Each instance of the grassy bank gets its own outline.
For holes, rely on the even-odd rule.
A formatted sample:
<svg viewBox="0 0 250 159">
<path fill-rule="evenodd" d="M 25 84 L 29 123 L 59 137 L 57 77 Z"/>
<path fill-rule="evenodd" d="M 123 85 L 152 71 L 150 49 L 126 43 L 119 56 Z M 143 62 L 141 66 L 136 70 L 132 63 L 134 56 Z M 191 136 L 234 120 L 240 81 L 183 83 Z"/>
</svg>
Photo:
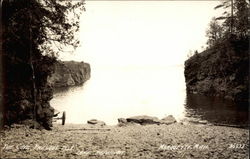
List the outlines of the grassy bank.
<svg viewBox="0 0 250 159">
<path fill-rule="evenodd" d="M 88 125 L 54 125 L 53 131 L 31 129 L 18 125 L 16 125 L 1 132 L 0 135 L 1 140 L 0 144 L 1 152 L 1 158 L 86 158 L 90 159 L 103 158 L 160 158 L 164 159 L 169 158 L 237 158 L 241 159 L 248 158 L 249 140 L 249 131 L 245 129 L 234 128 L 218 126 L 200 125 L 189 124 L 187 125 L 183 125 L 179 123 L 176 123 L 171 125 L 147 125 L 143 126 L 139 125 L 133 125 L 121 127 L 116 126 L 96 127 Z"/>
</svg>

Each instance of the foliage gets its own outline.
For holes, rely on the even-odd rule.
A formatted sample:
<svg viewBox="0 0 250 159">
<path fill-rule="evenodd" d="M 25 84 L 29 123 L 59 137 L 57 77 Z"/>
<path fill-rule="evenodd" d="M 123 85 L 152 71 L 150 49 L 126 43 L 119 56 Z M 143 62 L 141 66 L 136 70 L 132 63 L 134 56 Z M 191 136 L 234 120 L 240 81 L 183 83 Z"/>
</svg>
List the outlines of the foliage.
<svg viewBox="0 0 250 159">
<path fill-rule="evenodd" d="M 223 29 L 215 18 L 213 18 L 209 25 L 209 29 L 206 31 L 206 35 L 208 38 L 207 44 L 210 46 L 216 45 L 215 44 L 218 40 L 222 38 L 223 34 Z"/>
<path fill-rule="evenodd" d="M 224 11 L 221 16 L 212 19 L 212 20 L 209 25 L 209 27 L 207 31 L 208 42 L 207 42 L 209 47 L 213 46 L 218 42 L 222 40 L 231 39 L 229 38 L 240 39 L 247 39 L 248 37 L 248 26 L 249 22 L 248 15 L 250 7 L 249 8 L 249 4 L 250 3 L 245 0 L 223 0 L 220 5 L 217 6 L 213 9 L 218 9 L 220 8 L 224 10 Z M 220 20 L 224 20 L 220 23 L 217 21 L 222 21 Z"/>
<path fill-rule="evenodd" d="M 242 0 L 236 0 L 235 3 L 236 10 L 235 15 L 236 19 L 235 17 L 235 34 L 241 36 L 239 37 L 244 37 L 248 36 L 249 22 L 249 8 L 250 10 L 249 2 L 247 3 L 246 1 Z"/>
<path fill-rule="evenodd" d="M 75 11 L 78 9 L 83 9 L 83 2 L 78 2 L 74 4 L 70 1 L 46 0 L 3 0 L 3 23 L 5 30 L 3 37 L 5 43 L 4 46 L 6 46 L 5 51 L 9 55 L 17 56 L 18 58 L 23 60 L 27 60 L 29 51 L 30 44 L 34 53 L 34 54 L 43 52 L 46 55 L 55 55 L 52 48 L 49 44 L 56 43 L 77 47 L 78 41 L 74 39 L 74 34 L 78 31 L 79 27 L 79 15 L 73 11 Z M 69 20 L 68 15 L 73 12 L 74 17 Z"/>
<path fill-rule="evenodd" d="M 61 0 L 2 0 L 2 22 L 3 36 L 2 40 L 3 44 L 3 55 L 5 87 L 5 109 L 8 111 L 12 105 L 18 101 L 24 99 L 36 105 L 34 96 L 39 97 L 39 93 L 43 92 L 45 88 L 48 90 L 47 85 L 47 78 L 54 70 L 53 64 L 55 63 L 58 52 L 59 53 L 61 46 L 70 46 L 74 48 L 78 46 L 79 41 L 75 38 L 75 34 L 79 29 L 79 14 L 84 10 L 83 1 L 77 1 L 69 0 L 65 1 Z M 43 106 L 47 104 L 41 102 L 49 102 L 45 100 L 46 101 L 38 101 L 38 105 Z M 15 93 L 19 90 L 23 90 L 23 93 Z M 32 95 L 34 99 L 32 101 Z"/>
</svg>

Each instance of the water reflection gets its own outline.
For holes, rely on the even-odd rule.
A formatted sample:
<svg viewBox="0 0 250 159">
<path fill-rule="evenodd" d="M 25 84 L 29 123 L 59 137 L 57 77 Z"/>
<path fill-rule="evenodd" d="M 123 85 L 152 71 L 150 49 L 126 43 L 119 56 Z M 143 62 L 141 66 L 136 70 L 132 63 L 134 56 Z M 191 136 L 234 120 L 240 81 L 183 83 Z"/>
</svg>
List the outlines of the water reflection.
<svg viewBox="0 0 250 159">
<path fill-rule="evenodd" d="M 240 102 L 237 103 L 232 101 L 226 100 L 216 97 L 210 97 L 194 94 L 188 94 L 187 92 L 185 108 L 186 108 L 186 115 L 189 119 L 191 117 L 196 118 L 202 120 L 206 120 L 211 123 L 215 123 L 224 124 L 234 125 L 247 126 L 248 124 L 248 103 Z"/>
</svg>

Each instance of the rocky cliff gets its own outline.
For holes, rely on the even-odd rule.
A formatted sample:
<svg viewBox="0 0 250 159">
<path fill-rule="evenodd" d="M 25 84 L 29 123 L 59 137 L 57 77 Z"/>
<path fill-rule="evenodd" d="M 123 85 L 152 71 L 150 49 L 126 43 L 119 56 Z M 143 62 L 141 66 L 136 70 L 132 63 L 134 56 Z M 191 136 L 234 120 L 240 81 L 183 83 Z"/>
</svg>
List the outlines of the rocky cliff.
<svg viewBox="0 0 250 159">
<path fill-rule="evenodd" d="M 54 113 L 54 109 L 50 105 L 50 101 L 53 97 L 53 88 L 58 87 L 64 87 L 69 86 L 78 85 L 83 83 L 90 78 L 90 65 L 86 63 L 82 62 L 78 62 L 70 61 L 67 62 L 57 61 L 53 58 L 51 58 L 44 56 L 40 58 L 34 66 L 35 74 L 35 91 L 32 85 L 32 78 L 30 69 L 30 65 L 21 63 L 5 65 L 6 70 L 4 73 L 4 77 L 5 81 L 3 84 L 4 90 L 0 92 L 1 101 L 0 101 L 3 106 L 4 110 L 1 110 L 0 114 L 0 118 L 4 125 L 10 125 L 14 123 L 18 123 L 28 125 L 31 127 L 41 128 L 45 128 L 49 130 L 52 126 L 52 120 Z M 4 60 L 5 63 L 8 60 Z"/>
<path fill-rule="evenodd" d="M 2 83 L 4 87 L 2 94 L 2 102 L 1 121 L 3 121 L 4 125 L 10 125 L 14 123 L 21 123 L 29 125 L 32 127 L 41 128 L 43 127 L 49 130 L 52 125 L 52 118 L 54 114 L 54 109 L 50 105 L 49 101 L 53 98 L 53 90 L 51 85 L 47 82 L 47 78 L 53 71 L 53 65 L 56 59 L 45 56 L 38 57 L 34 65 L 34 69 L 35 79 L 32 78 L 31 67 L 28 63 L 24 63 L 23 61 L 15 61 L 17 60 L 10 61 L 5 55 L 3 62 L 4 70 L 2 78 L 4 82 Z M 35 89 L 33 84 L 33 83 L 35 84 Z"/>
<path fill-rule="evenodd" d="M 48 82 L 52 84 L 54 87 L 55 88 L 65 87 L 78 85 L 82 84 L 90 78 L 90 73 L 91 71 L 89 63 L 70 61 L 59 61 L 55 63 L 55 70 L 53 74 L 48 78 Z"/>
<path fill-rule="evenodd" d="M 214 96 L 219 96 L 224 98 L 233 100 L 238 101 L 248 101 L 249 85 L 249 51 L 248 40 L 228 40 L 217 45 L 201 53 L 196 54 L 190 58 L 185 62 L 185 76 L 187 92 L 207 95 Z"/>
</svg>

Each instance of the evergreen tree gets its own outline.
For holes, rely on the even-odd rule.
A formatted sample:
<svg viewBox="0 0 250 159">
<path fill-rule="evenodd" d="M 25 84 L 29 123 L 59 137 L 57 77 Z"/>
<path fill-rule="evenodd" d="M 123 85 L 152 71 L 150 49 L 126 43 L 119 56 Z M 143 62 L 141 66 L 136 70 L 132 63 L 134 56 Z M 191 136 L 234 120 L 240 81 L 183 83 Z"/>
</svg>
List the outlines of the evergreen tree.
<svg viewBox="0 0 250 159">
<path fill-rule="evenodd" d="M 217 41 L 221 40 L 221 39 L 223 35 L 223 29 L 220 25 L 216 19 L 217 18 L 213 18 L 209 25 L 209 27 L 207 31 L 206 30 L 206 35 L 208 38 L 208 39 L 207 43 L 209 47 L 215 45 Z"/>
<path fill-rule="evenodd" d="M 246 38 L 248 33 L 248 27 L 249 21 L 248 17 L 249 11 L 249 2 L 246 0 L 223 0 L 220 5 L 216 6 L 215 9 L 223 8 L 225 10 L 223 14 L 215 19 L 218 20 L 224 20 L 223 25 L 223 27 L 225 31 L 225 36 L 229 34 L 234 35 L 239 38 Z"/>
</svg>

